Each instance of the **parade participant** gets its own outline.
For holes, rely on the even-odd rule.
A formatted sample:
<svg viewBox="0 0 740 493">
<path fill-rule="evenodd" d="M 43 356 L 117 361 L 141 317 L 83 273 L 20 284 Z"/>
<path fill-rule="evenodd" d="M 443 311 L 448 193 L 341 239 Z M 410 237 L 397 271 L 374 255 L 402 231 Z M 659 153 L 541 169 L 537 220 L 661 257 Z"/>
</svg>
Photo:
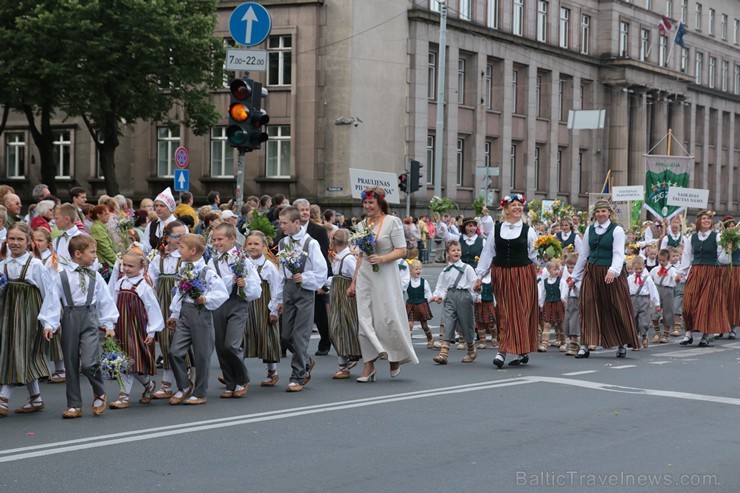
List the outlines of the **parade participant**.
<svg viewBox="0 0 740 493">
<path fill-rule="evenodd" d="M 562 301 L 566 303 L 563 326 L 563 333 L 565 338 L 569 341 L 569 345 L 565 354 L 567 356 L 575 356 L 579 349 L 578 341 L 580 334 L 580 319 L 578 310 L 581 285 L 580 281 L 571 284 L 572 275 L 577 263 L 577 255 L 571 255 L 567 257 L 565 264 L 568 272 L 568 274 L 561 277 L 561 290 Z"/>
<path fill-rule="evenodd" d="M 416 259 L 409 267 L 410 275 L 409 285 L 406 290 L 407 297 L 406 306 L 406 310 L 409 322 L 409 329 L 413 332 L 414 322 L 418 321 L 427 339 L 427 348 L 432 349 L 434 348 L 433 336 L 427 322 L 432 319 L 432 314 L 429 306 L 429 302 L 432 298 L 432 290 L 427 281 L 421 277 L 422 271 L 422 263 Z"/>
<path fill-rule="evenodd" d="M 729 339 L 735 339 L 737 335 L 737 330 L 740 329 L 740 244 L 736 244 L 732 246 L 730 253 L 723 249 L 721 263 L 730 263 L 731 267 L 723 269 L 725 273 L 726 279 L 723 283 L 723 286 L 727 286 L 726 293 L 726 299 L 730 328 Z M 726 216 L 723 221 L 723 225 L 725 229 L 737 228 L 737 222 L 733 216 Z"/>
<path fill-rule="evenodd" d="M 468 217 L 463 220 L 462 226 L 464 233 L 459 240 L 462 253 L 461 260 L 475 269 L 483 249 L 484 239 L 477 234 L 478 230 L 478 221 L 473 217 Z"/>
<path fill-rule="evenodd" d="M 144 244 L 145 254 L 159 247 L 163 236 L 165 226 L 176 219 L 173 213 L 176 208 L 176 203 L 171 191 L 170 187 L 168 187 L 156 197 L 154 201 L 154 209 L 158 219 L 150 222 L 145 231 Z"/>
<path fill-rule="evenodd" d="M 654 326 L 654 331 L 653 343 L 668 343 L 670 332 L 675 323 L 674 308 L 674 292 L 676 283 L 675 280 L 677 273 L 676 269 L 670 265 L 670 253 L 668 249 L 664 249 L 659 252 L 658 259 L 660 268 L 654 269 L 650 272 L 650 276 L 657 288 L 660 299 L 661 311 L 657 312 L 659 316 L 662 315 L 663 335 L 660 337 L 660 325 L 653 322 Z"/>
<path fill-rule="evenodd" d="M 656 313 L 661 311 L 659 294 L 656 287 L 651 277 L 645 273 L 645 262 L 641 257 L 637 256 L 631 260 L 628 267 L 632 273 L 628 276 L 628 283 L 637 332 L 642 336 L 642 347 L 646 349 L 649 346 L 648 337 L 651 316 L 653 312 L 653 306 Z"/>
<path fill-rule="evenodd" d="M 548 263 L 546 268 L 548 273 L 547 278 L 541 280 L 538 284 L 538 294 L 539 306 L 542 311 L 543 331 L 538 349 L 539 352 L 546 352 L 550 336 L 550 329 L 555 325 L 558 345 L 561 348 L 562 352 L 566 352 L 565 342 L 562 328 L 565 310 L 565 304 L 562 300 L 562 295 L 560 290 L 562 275 L 562 267 L 559 261 L 553 260 Z"/>
<path fill-rule="evenodd" d="M 564 218 L 559 221 L 560 231 L 555 234 L 556 239 L 560 242 L 563 250 L 565 251 L 569 249 L 574 252 L 580 251 L 582 241 L 574 229 L 573 220 L 566 218 Z"/>
<path fill-rule="evenodd" d="M 682 226 L 681 216 L 677 214 L 670 219 L 670 224 L 667 233 L 660 242 L 660 249 L 675 248 L 682 244 L 685 241 L 681 230 Z"/>
</svg>

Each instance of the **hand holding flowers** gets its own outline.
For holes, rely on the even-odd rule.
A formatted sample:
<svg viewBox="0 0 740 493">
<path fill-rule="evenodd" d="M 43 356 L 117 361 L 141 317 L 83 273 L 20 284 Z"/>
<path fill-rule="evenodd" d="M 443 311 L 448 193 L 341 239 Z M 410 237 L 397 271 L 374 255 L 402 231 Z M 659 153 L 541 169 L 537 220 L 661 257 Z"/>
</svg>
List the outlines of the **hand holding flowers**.
<svg viewBox="0 0 740 493">
<path fill-rule="evenodd" d="M 362 222 L 357 225 L 356 230 L 353 234 L 351 234 L 349 239 L 350 243 L 361 251 L 365 256 L 369 257 L 375 255 L 376 238 L 372 228 L 365 222 Z M 372 268 L 374 272 L 379 272 L 379 266 L 377 263 L 373 263 Z"/>
</svg>

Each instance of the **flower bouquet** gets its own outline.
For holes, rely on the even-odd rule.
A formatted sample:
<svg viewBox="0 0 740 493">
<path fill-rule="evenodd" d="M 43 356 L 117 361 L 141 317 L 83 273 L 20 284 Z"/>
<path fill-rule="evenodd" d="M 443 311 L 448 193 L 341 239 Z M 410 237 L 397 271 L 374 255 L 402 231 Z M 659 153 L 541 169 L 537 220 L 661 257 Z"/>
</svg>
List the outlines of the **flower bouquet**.
<svg viewBox="0 0 740 493">
<path fill-rule="evenodd" d="M 176 281 L 175 286 L 173 289 L 175 295 L 178 291 L 182 296 L 186 296 L 195 301 L 204 294 L 207 288 L 207 284 L 205 280 L 200 277 L 200 273 L 194 269 L 192 264 L 188 264 L 179 271 Z M 196 303 L 199 310 L 203 309 L 203 305 Z"/>
<path fill-rule="evenodd" d="M 458 205 L 446 197 L 441 198 L 437 196 L 432 196 L 434 197 L 430 200 L 429 209 L 431 210 L 435 220 L 439 220 L 444 213 L 455 210 L 455 211 L 459 210 Z"/>
<path fill-rule="evenodd" d="M 124 244 L 124 248 L 128 249 L 131 237 L 130 231 L 134 228 L 134 218 L 134 211 L 130 210 L 125 210 L 127 211 L 122 211 L 117 214 L 117 231 L 120 237 Z"/>
<path fill-rule="evenodd" d="M 233 263 L 229 265 L 236 279 L 241 278 L 246 279 L 247 270 L 246 266 L 247 258 L 245 254 L 242 250 L 236 250 L 238 251 L 230 256 L 233 261 Z M 237 293 L 242 299 L 246 300 L 246 294 L 243 287 L 238 287 Z"/>
<path fill-rule="evenodd" d="M 133 367 L 133 359 L 124 353 L 114 338 L 110 337 L 104 340 L 101 358 L 101 364 L 100 368 L 105 379 L 117 381 L 121 389 L 124 388 L 122 376 L 127 374 Z"/>
<path fill-rule="evenodd" d="M 355 232 L 351 234 L 349 239 L 351 244 L 359 249 L 364 255 L 369 256 L 375 254 L 376 240 L 375 235 L 372 229 L 364 222 L 362 222 L 357 225 Z M 373 272 L 379 272 L 379 265 L 372 265 Z"/>
<path fill-rule="evenodd" d="M 293 275 L 300 273 L 304 262 L 308 252 L 304 252 L 300 247 L 295 245 L 288 241 L 284 248 L 280 249 L 277 254 L 277 257 L 280 264 Z"/>
<path fill-rule="evenodd" d="M 543 259 L 547 258 L 550 259 L 559 258 L 562 254 L 562 244 L 556 239 L 554 235 L 543 235 L 536 240 L 534 245 L 538 252 L 538 258 Z"/>
<path fill-rule="evenodd" d="M 718 242 L 719 246 L 730 256 L 730 267 L 732 267 L 732 253 L 734 249 L 740 248 L 740 231 L 736 228 L 726 228 L 720 235 Z"/>
</svg>

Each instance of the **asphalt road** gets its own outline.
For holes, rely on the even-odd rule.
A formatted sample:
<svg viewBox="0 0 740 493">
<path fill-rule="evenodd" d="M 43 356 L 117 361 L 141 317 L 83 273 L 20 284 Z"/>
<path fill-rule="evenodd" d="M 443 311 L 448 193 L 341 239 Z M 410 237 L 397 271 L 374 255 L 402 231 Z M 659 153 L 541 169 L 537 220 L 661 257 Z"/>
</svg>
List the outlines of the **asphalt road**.
<svg viewBox="0 0 740 493">
<path fill-rule="evenodd" d="M 41 384 L 46 410 L 32 415 L 14 415 L 0 419 L 0 492 L 74 491 L 79 492 L 108 491 L 390 492 L 631 491 L 738 491 L 740 472 L 737 466 L 738 435 L 735 426 L 740 405 L 740 341 L 719 341 L 707 349 L 679 347 L 677 341 L 630 353 L 626 359 L 616 359 L 613 351 L 594 351 L 589 359 L 576 360 L 554 350 L 533 355 L 528 366 L 496 370 L 491 363 L 495 350 L 485 349 L 473 364 L 461 364 L 464 351 L 452 350 L 448 366 L 435 365 L 419 328 L 413 332 L 420 364 L 403 367 L 399 378 L 391 380 L 386 365 L 379 365 L 379 380 L 370 384 L 331 380 L 337 361 L 333 355 L 318 358 L 313 378 L 302 393 L 285 393 L 290 360 L 278 364 L 283 380 L 273 389 L 253 385 L 243 399 L 221 400 L 215 355 L 211 367 L 210 399 L 205 406 L 170 406 L 162 400 L 147 406 L 134 402 L 128 410 L 109 410 L 99 417 L 92 417 L 87 406 L 82 419 L 62 420 L 64 385 Z M 247 361 L 254 382 L 263 378 L 263 365 L 256 360 Z M 11 409 L 23 404 L 25 389 L 18 388 L 10 403 Z M 83 385 L 83 399 L 91 401 L 90 388 Z M 115 382 L 107 384 L 111 395 L 117 394 Z M 427 272 L 435 278 L 436 267 Z"/>
</svg>

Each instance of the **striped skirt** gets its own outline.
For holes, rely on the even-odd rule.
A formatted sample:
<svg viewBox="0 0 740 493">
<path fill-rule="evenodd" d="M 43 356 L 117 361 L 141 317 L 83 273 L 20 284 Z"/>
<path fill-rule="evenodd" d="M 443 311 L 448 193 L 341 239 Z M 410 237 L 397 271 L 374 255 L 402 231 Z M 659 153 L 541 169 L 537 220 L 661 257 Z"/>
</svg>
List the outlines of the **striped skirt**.
<svg viewBox="0 0 740 493">
<path fill-rule="evenodd" d="M 345 294 L 352 280 L 342 276 L 333 276 L 330 294 L 329 325 L 330 336 L 338 356 L 346 357 L 352 360 L 357 360 L 361 358 L 361 353 L 358 335 L 358 318 L 356 298 L 350 298 Z"/>
<path fill-rule="evenodd" d="M 727 268 L 722 266 L 714 266 L 699 265 L 691 267 L 685 286 L 683 305 L 683 318 L 685 330 L 706 333 L 727 333 L 731 330 L 728 317 L 727 296 L 717 295 L 728 287 L 722 283 L 723 279 L 722 270 Z"/>
<path fill-rule="evenodd" d="M 42 302 L 41 293 L 37 288 L 29 283 L 10 279 L 6 287 L 0 322 L 0 385 L 19 385 L 29 383 L 43 377 L 49 377 L 50 373 L 44 355 L 44 341 L 42 328 L 38 321 L 38 316 Z"/>
<path fill-rule="evenodd" d="M 476 324 L 484 324 L 489 325 L 495 323 L 495 309 L 493 301 L 482 301 L 482 302 L 474 304 L 475 314 L 475 320 Z"/>
<path fill-rule="evenodd" d="M 628 286 L 626 270 L 622 269 L 621 273 L 610 285 L 604 281 L 610 266 L 598 266 L 590 263 L 586 263 L 579 302 L 579 310 L 581 317 L 581 343 L 585 345 L 600 345 L 605 348 L 621 345 L 627 345 L 633 348 L 639 348 L 638 338 L 633 308 Z"/>
<path fill-rule="evenodd" d="M 280 361 L 281 352 L 280 341 L 280 336 L 278 324 L 270 324 L 269 319 L 269 304 L 271 300 L 270 289 L 269 285 L 266 281 L 262 280 L 262 293 L 261 297 L 249 302 L 248 320 L 245 329 L 245 334 L 244 338 L 245 342 L 245 358 L 261 358 L 264 362 L 271 363 L 276 363 Z"/>
<path fill-rule="evenodd" d="M 505 353 L 526 354 L 537 350 L 538 318 L 539 314 L 538 303 L 537 278 L 535 266 L 531 264 L 526 266 L 516 267 L 504 267 L 492 266 L 491 271 L 493 291 L 497 304 L 495 311 L 496 319 L 498 323 L 499 351 Z"/>
<path fill-rule="evenodd" d="M 121 290 L 118 295 L 117 306 L 119 317 L 115 328 L 116 338 L 121 348 L 133 361 L 133 372 L 143 375 L 155 375 L 155 364 L 153 347 L 148 346 L 144 342 L 147 336 L 146 330 L 148 318 L 144 304 L 138 294 L 133 290 Z"/>
<path fill-rule="evenodd" d="M 740 326 L 740 266 L 733 266 L 731 267 L 722 267 L 726 274 L 725 273 L 726 280 L 724 285 L 728 286 L 727 291 L 727 304 L 729 323 L 732 327 L 736 327 Z"/>
<path fill-rule="evenodd" d="M 430 307 L 427 301 L 416 304 L 406 303 L 406 310 L 409 322 L 419 321 L 420 322 L 424 322 L 432 319 L 432 315 Z"/>
<path fill-rule="evenodd" d="M 554 324 L 561 324 L 564 319 L 564 314 L 565 310 L 564 305 L 560 300 L 556 302 L 545 302 L 542 311 L 542 318 L 545 323 Z"/>
<path fill-rule="evenodd" d="M 60 326 L 51 341 L 45 341 L 45 352 L 48 359 L 53 362 L 58 361 L 63 361 L 63 355 L 61 343 L 61 337 L 62 329 Z"/>
</svg>

